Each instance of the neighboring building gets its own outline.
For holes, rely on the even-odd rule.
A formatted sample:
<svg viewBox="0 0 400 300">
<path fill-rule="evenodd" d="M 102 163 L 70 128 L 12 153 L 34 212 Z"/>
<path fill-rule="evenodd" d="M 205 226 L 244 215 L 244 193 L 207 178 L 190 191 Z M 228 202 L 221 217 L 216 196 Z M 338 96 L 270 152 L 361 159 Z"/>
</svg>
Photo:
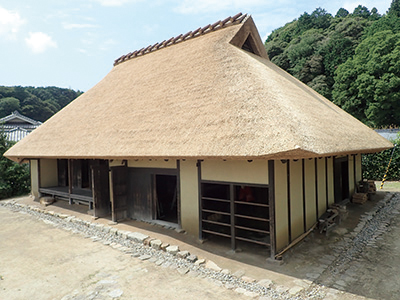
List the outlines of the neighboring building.
<svg viewBox="0 0 400 300">
<path fill-rule="evenodd" d="M 238 243 L 248 243 L 268 248 L 272 257 L 312 227 L 331 204 L 350 197 L 356 190 L 356 185 L 362 178 L 361 155 L 390 148 L 392 144 L 301 82 L 270 62 L 263 44 L 251 17 L 240 14 L 233 17 L 123 56 L 115 61 L 115 66 L 105 78 L 8 151 L 5 156 L 18 162 L 30 161 L 33 196 L 52 195 L 74 202 L 86 202 L 94 205 L 94 215 L 100 217 L 111 216 L 114 221 L 132 218 L 140 220 L 169 222 L 200 238 L 226 239 L 235 248 Z"/>
<path fill-rule="evenodd" d="M 26 136 L 43 123 L 34 120 L 22 115 L 18 111 L 14 111 L 13 113 L 7 116 L 0 119 L 0 126 L 4 131 L 8 140 L 11 141 L 17 142 Z"/>
<path fill-rule="evenodd" d="M 399 136 L 400 129 L 376 129 L 375 131 L 388 140 L 392 141 L 398 138 Z"/>
</svg>

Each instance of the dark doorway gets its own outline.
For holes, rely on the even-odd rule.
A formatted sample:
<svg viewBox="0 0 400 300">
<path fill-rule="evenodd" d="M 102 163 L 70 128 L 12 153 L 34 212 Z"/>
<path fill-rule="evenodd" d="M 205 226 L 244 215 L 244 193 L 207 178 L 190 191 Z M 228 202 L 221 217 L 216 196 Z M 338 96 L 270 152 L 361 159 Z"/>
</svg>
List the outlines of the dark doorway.
<svg viewBox="0 0 400 300">
<path fill-rule="evenodd" d="M 348 160 L 349 159 L 346 157 L 335 159 L 335 163 L 334 166 L 335 170 L 334 179 L 335 201 L 335 203 L 341 202 L 345 199 L 349 198 L 349 167 Z"/>
<path fill-rule="evenodd" d="M 155 195 L 156 215 L 156 219 L 174 223 L 178 223 L 177 185 L 177 176 L 173 175 L 155 175 Z"/>
</svg>

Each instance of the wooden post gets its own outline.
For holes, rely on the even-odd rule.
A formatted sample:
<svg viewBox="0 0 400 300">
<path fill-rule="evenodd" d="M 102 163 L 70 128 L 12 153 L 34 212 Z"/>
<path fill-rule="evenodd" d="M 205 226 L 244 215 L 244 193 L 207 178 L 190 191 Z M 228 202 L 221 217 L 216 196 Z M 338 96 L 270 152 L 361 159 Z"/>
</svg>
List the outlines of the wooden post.
<svg viewBox="0 0 400 300">
<path fill-rule="evenodd" d="M 69 184 L 68 188 L 69 198 L 69 204 L 71 205 L 73 204 L 72 200 L 71 195 L 73 191 L 73 167 L 72 160 L 70 159 L 68 159 L 68 172 Z"/>
<path fill-rule="evenodd" d="M 234 185 L 232 184 L 230 184 L 230 212 L 231 230 L 231 246 L 232 250 L 236 250 L 236 241 L 235 222 L 235 208 L 234 189 Z"/>
<path fill-rule="evenodd" d="M 270 222 L 269 221 L 270 229 L 270 255 L 273 260 L 275 257 L 276 252 L 276 248 L 275 215 L 275 180 L 274 165 L 274 161 L 269 159 L 268 164 L 268 168 L 269 200 L 268 202 L 269 206 L 270 218 L 269 216 Z"/>
<path fill-rule="evenodd" d="M 202 227 L 202 217 L 203 219 L 202 212 L 202 199 L 201 180 L 201 160 L 198 160 L 196 166 L 197 166 L 198 180 L 198 196 L 199 214 L 199 239 L 202 240 L 203 240 Z"/>
</svg>

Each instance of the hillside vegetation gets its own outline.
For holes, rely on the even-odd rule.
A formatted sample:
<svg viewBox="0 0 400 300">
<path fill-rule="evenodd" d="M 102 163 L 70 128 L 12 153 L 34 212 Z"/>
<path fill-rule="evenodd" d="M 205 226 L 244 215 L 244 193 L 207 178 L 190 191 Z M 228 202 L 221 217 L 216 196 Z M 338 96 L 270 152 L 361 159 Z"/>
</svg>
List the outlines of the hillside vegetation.
<svg viewBox="0 0 400 300">
<path fill-rule="evenodd" d="M 8 115 L 17 110 L 24 115 L 38 121 L 44 122 L 53 115 L 68 104 L 77 97 L 82 94 L 82 92 L 69 89 L 54 87 L 24 87 L 18 86 L 12 87 L 0 86 L 0 118 Z"/>
<path fill-rule="evenodd" d="M 400 125 L 400 0 L 393 0 L 390 7 L 386 13 L 382 15 L 374 8 L 370 9 L 364 6 L 360 5 L 351 13 L 341 7 L 334 16 L 322 8 L 317 8 L 310 14 L 306 12 L 297 19 L 273 31 L 267 39 L 265 44 L 270 60 L 369 126 L 376 128 Z"/>
</svg>

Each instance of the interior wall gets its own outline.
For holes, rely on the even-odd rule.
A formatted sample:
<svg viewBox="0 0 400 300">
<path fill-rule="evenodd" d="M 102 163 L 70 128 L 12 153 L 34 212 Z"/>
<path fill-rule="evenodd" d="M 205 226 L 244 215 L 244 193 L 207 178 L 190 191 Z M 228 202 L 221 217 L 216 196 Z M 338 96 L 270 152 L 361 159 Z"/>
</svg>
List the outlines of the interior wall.
<svg viewBox="0 0 400 300">
<path fill-rule="evenodd" d="M 35 198 L 36 201 L 39 197 L 39 186 L 38 167 L 38 160 L 30 160 L 30 167 L 31 185 L 31 193 Z"/>
<path fill-rule="evenodd" d="M 199 200 L 198 196 L 199 192 L 198 181 L 198 170 L 196 165 L 197 161 L 193 160 L 189 160 L 183 161 L 183 159 L 180 163 L 180 178 L 181 206 L 180 205 L 181 213 L 180 215 L 182 228 L 190 234 L 198 237 L 199 231 Z"/>
<path fill-rule="evenodd" d="M 57 159 L 40 159 L 40 187 L 50 187 L 57 186 L 58 184 Z"/>
<path fill-rule="evenodd" d="M 249 183 L 258 184 L 268 184 L 268 160 L 254 160 L 250 162 L 246 160 L 234 161 L 226 160 L 228 161 L 218 160 L 206 160 L 202 162 L 201 172 L 202 180 L 222 181 L 227 182 Z"/>
</svg>

